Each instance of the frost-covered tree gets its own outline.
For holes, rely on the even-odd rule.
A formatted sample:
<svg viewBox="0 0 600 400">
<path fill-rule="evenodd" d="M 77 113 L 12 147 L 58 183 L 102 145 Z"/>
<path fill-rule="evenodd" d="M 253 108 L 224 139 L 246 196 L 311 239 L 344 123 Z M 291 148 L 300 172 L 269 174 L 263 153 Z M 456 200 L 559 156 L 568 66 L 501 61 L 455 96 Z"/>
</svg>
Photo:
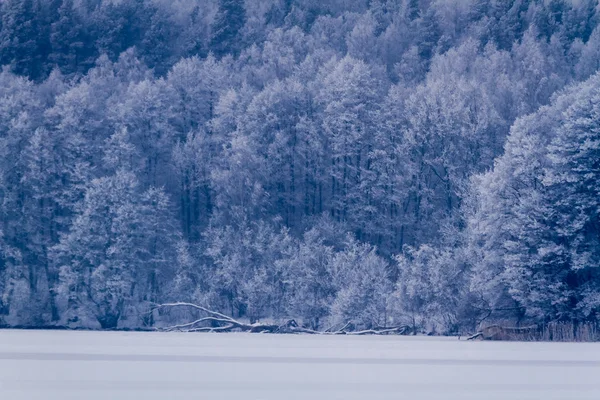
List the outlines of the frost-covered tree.
<svg viewBox="0 0 600 400">
<path fill-rule="evenodd" d="M 271 226 L 263 222 L 257 224 L 243 222 L 234 226 L 206 230 L 208 244 L 205 253 L 212 261 L 213 266 L 210 270 L 211 294 L 211 305 L 221 310 L 240 317 L 246 316 L 254 321 L 269 316 L 283 317 L 287 301 L 286 297 L 293 282 L 282 260 L 292 246 L 291 239 L 286 231 L 278 232 Z"/>
<path fill-rule="evenodd" d="M 147 302 L 157 302 L 160 298 L 162 283 L 172 277 L 174 270 L 175 248 L 173 228 L 169 222 L 168 201 L 161 190 L 151 188 L 141 194 L 134 174 L 120 169 L 115 175 L 94 180 L 86 190 L 85 197 L 70 232 L 55 249 L 61 270 L 61 295 L 66 301 L 65 318 L 67 323 L 82 326 L 97 323 L 103 328 L 116 328 L 124 319 L 133 318 L 129 324 L 138 325 L 142 313 L 131 313 L 131 309 Z"/>
<path fill-rule="evenodd" d="M 432 77 L 426 84 L 419 86 L 405 102 L 404 109 L 406 121 L 403 145 L 406 156 L 410 162 L 412 178 L 410 185 L 412 201 L 412 217 L 414 227 L 409 234 L 418 233 L 428 235 L 436 230 L 435 226 L 444 218 L 453 217 L 460 204 L 462 186 L 471 173 L 491 165 L 494 156 L 497 152 L 496 123 L 497 116 L 486 95 L 475 82 L 470 82 L 458 77 L 451 75 L 438 80 Z M 411 239 L 421 243 L 424 238 L 416 236 Z"/>
<path fill-rule="evenodd" d="M 175 92 L 177 98 L 174 103 L 176 116 L 181 137 L 185 137 L 189 132 L 201 129 L 211 132 L 210 121 L 216 117 L 216 109 L 221 93 L 228 88 L 227 83 L 229 72 L 223 62 L 218 61 L 210 54 L 206 59 L 201 60 L 195 57 L 180 60 L 168 73 L 167 83 Z"/>
<path fill-rule="evenodd" d="M 140 46 L 142 57 L 146 65 L 154 70 L 160 76 L 164 75 L 175 62 L 179 55 L 174 51 L 178 38 L 178 32 L 173 23 L 173 17 L 169 15 L 167 9 L 157 8 L 149 8 L 150 19 L 148 27 L 145 31 L 141 40 Z"/>
<path fill-rule="evenodd" d="M 336 284 L 338 291 L 332 304 L 332 317 L 334 321 L 341 324 L 350 323 L 359 329 L 369 329 L 377 327 L 384 327 L 389 321 L 389 300 L 392 287 L 388 275 L 388 263 L 376 254 L 376 249 L 366 244 L 361 244 L 350 238 L 343 251 L 336 253 L 333 260 L 333 279 Z"/>
<path fill-rule="evenodd" d="M 58 248 L 61 261 L 61 278 L 63 286 L 62 295 L 67 297 L 67 307 L 65 315 L 68 323 L 89 324 L 96 320 L 102 328 L 116 328 L 125 310 L 127 301 L 131 300 L 135 273 L 141 267 L 139 257 L 140 248 L 137 240 L 141 235 L 142 218 L 136 199 L 137 182 L 133 174 L 120 170 L 114 177 L 101 178 L 92 182 L 85 195 L 85 199 L 81 207 L 81 214 L 77 216 L 69 235 L 64 238 Z"/>
<path fill-rule="evenodd" d="M 26 79 L 14 75 L 5 70 L 0 75 L 0 199 L 2 220 L 0 229 L 3 233 L 4 253 L 6 258 L 7 288 L 4 301 L 7 307 L 6 311 L 12 316 L 18 316 L 32 323 L 43 323 L 50 320 L 44 312 L 48 305 L 48 286 L 44 284 L 48 276 L 43 269 L 49 259 L 41 251 L 37 224 L 32 222 L 37 218 L 29 214 L 33 203 L 38 210 L 36 202 L 30 200 L 29 189 L 33 189 L 47 197 L 53 195 L 44 193 L 49 187 L 36 188 L 37 182 L 32 182 L 30 187 L 24 180 L 30 171 L 29 156 L 39 156 L 29 152 L 34 131 L 39 128 L 41 121 L 41 113 L 40 104 L 36 97 L 34 84 Z M 42 158 L 55 156 L 47 153 L 38 155 Z M 30 307 L 37 298 L 37 306 Z M 18 318 L 11 323 L 19 322 Z"/>
<path fill-rule="evenodd" d="M 333 247 L 326 244 L 323 236 L 318 230 L 314 228 L 304 234 L 297 249 L 286 262 L 286 266 L 292 279 L 290 303 L 287 310 L 289 314 L 299 318 L 312 329 L 318 330 L 331 312 L 331 306 L 338 289 L 333 279 L 334 272 L 333 267 L 333 257 L 334 251 Z"/>
<path fill-rule="evenodd" d="M 121 100 L 112 104 L 110 114 L 116 126 L 126 127 L 132 143 L 138 149 L 136 153 L 139 157 L 134 168 L 145 187 L 161 185 L 167 182 L 169 175 L 168 164 L 175 141 L 174 116 L 175 94 L 167 82 L 161 79 L 156 81 L 146 80 L 130 85 Z"/>
<path fill-rule="evenodd" d="M 600 37 L 597 0 L 404 0 L 400 1 L 298 0 L 192 0 L 186 1 L 144 0 L 0 0 L 0 312 L 3 324 L 39 326 L 67 322 L 84 326 L 137 327 L 176 321 L 181 315 L 147 314 L 150 302 L 191 300 L 239 318 L 283 321 L 289 318 L 309 328 L 322 329 L 352 321 L 356 329 L 407 322 L 435 332 L 468 331 L 483 319 L 547 322 L 555 319 L 596 320 L 598 311 L 596 186 L 596 92 Z"/>
<path fill-rule="evenodd" d="M 85 23 L 75 7 L 73 0 L 62 0 L 61 4 L 57 11 L 57 20 L 51 24 L 50 41 L 52 51 L 49 56 L 49 62 L 57 67 L 66 75 L 77 73 L 84 73 L 92 66 L 95 58 L 95 52 L 84 24 Z"/>
<path fill-rule="evenodd" d="M 11 69 L 17 74 L 24 75 L 33 79 L 37 79 L 43 76 L 43 63 L 41 45 L 39 36 L 42 26 L 40 26 L 40 2 L 33 0 L 11 0 L 0 3 L 1 22 L 0 39 L 0 64 L 5 65 L 11 65 Z"/>
<path fill-rule="evenodd" d="M 246 14 L 245 5 L 243 0 L 219 0 L 219 7 L 213 23 L 211 27 L 210 48 L 216 56 L 221 57 L 227 54 L 238 54 L 242 47 L 242 29 L 246 22 Z"/>
<path fill-rule="evenodd" d="M 202 130 L 197 132 L 190 132 L 184 141 L 177 144 L 173 150 L 172 160 L 180 185 L 179 190 L 181 194 L 180 207 L 180 217 L 182 229 L 185 237 L 191 242 L 200 240 L 202 231 L 208 226 L 214 204 L 214 191 L 211 179 L 211 171 L 216 165 L 214 160 L 216 144 L 211 136 Z"/>
<path fill-rule="evenodd" d="M 187 26 L 181 34 L 181 54 L 185 57 L 202 56 L 206 54 L 208 45 L 208 36 L 209 26 L 203 8 L 201 8 L 201 4 L 197 4 L 190 14 L 187 22 Z"/>
<path fill-rule="evenodd" d="M 468 277 L 459 256 L 446 248 L 439 250 L 427 245 L 423 245 L 417 249 L 409 247 L 400 255 L 396 257 L 397 266 L 399 273 L 395 295 L 398 318 L 413 328 L 414 333 L 420 330 L 443 332 L 456 332 L 458 324 L 458 313 L 460 309 L 460 303 L 464 298 L 467 287 Z"/>
<path fill-rule="evenodd" d="M 347 56 L 340 60 L 332 60 L 325 66 L 321 80 L 321 90 L 318 99 L 323 105 L 323 128 L 326 134 L 331 165 L 330 169 L 331 181 L 329 185 L 330 195 L 330 214 L 340 221 L 349 221 L 361 240 L 363 234 L 368 234 L 368 223 L 372 210 L 369 206 L 372 190 L 370 181 L 374 180 L 371 168 L 374 145 L 373 140 L 375 123 L 383 88 L 374 71 L 365 63 Z"/>
<path fill-rule="evenodd" d="M 474 264 L 473 288 L 485 294 L 492 310 L 509 311 L 516 318 L 528 317 L 539 321 L 595 318 L 598 308 L 598 292 L 596 272 L 598 244 L 596 179 L 597 167 L 598 85 L 599 79 L 597 75 L 553 100 L 553 104 L 519 121 L 513 128 L 506 147 L 506 152 L 497 162 L 493 171 L 478 178 L 476 182 L 476 211 L 471 215 L 469 232 L 473 237 L 477 258 Z"/>
</svg>

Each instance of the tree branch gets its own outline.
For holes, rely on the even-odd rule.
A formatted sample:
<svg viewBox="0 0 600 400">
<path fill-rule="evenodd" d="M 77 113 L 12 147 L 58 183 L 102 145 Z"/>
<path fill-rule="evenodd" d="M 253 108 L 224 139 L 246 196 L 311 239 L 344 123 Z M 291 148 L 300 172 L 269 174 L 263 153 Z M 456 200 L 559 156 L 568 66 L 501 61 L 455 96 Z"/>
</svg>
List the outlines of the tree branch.
<svg viewBox="0 0 600 400">
<path fill-rule="evenodd" d="M 231 317 L 196 304 L 182 302 L 155 305 L 152 310 L 176 308 L 181 307 L 195 309 L 208 315 L 188 323 L 180 324 L 160 329 L 169 332 L 175 331 L 192 332 L 229 332 L 236 329 L 244 332 L 257 333 L 289 333 L 293 334 L 297 333 L 327 335 L 341 335 L 345 334 L 356 335 L 404 334 L 409 329 L 407 326 L 391 327 L 378 327 L 371 329 L 360 331 L 347 331 L 352 325 L 350 320 L 338 330 L 334 331 L 318 331 L 299 326 L 294 319 L 287 321 L 283 325 L 272 324 L 263 324 L 259 323 L 249 324 L 236 320 Z M 198 326 L 204 323 L 209 323 L 216 324 L 219 326 Z"/>
</svg>

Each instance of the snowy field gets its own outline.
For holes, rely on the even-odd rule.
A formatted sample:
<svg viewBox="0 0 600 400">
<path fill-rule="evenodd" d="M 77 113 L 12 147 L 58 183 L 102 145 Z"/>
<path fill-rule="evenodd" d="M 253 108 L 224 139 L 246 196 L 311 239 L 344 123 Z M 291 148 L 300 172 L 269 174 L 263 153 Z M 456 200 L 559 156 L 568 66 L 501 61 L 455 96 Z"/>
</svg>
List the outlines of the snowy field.
<svg viewBox="0 0 600 400">
<path fill-rule="evenodd" d="M 569 400 L 600 399 L 600 344 L 466 342 L 445 338 L 287 336 L 234 334 L 122 333 L 36 331 L 0 331 L 0 400 L 43 400 L 198 399 L 222 400 L 351 399 L 409 399 L 548 400 L 554 399 Z"/>
</svg>

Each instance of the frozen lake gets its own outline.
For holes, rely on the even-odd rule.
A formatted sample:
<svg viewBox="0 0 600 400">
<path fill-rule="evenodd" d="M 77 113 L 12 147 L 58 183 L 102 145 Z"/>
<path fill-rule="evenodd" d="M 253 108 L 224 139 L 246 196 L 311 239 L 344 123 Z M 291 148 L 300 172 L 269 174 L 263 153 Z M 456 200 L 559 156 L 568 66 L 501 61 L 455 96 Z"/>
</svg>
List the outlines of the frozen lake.
<svg viewBox="0 0 600 400">
<path fill-rule="evenodd" d="M 351 399 L 400 399 L 407 395 L 409 399 L 547 400 L 571 400 L 600 399 L 600 344 L 466 342 L 444 338 L 310 336 L 243 334 L 122 333 L 39 331 L 7 331 L 0 331 L 0 399 L 21 400 L 46 400 L 197 399 L 226 400 Z"/>
</svg>

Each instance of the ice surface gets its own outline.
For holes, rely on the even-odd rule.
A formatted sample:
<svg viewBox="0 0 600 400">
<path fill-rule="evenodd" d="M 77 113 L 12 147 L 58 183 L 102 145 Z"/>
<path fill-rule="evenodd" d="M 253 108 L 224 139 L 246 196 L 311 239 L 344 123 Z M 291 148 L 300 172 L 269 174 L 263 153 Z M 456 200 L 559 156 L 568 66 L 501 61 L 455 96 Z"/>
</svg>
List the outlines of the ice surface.
<svg viewBox="0 0 600 400">
<path fill-rule="evenodd" d="M 445 338 L 310 336 L 246 334 L 205 334 L 30 331 L 0 331 L 0 400 L 43 400 L 198 399 L 248 400 L 321 399 L 409 399 L 548 400 L 600 400 L 600 344 L 468 342 Z"/>
</svg>

